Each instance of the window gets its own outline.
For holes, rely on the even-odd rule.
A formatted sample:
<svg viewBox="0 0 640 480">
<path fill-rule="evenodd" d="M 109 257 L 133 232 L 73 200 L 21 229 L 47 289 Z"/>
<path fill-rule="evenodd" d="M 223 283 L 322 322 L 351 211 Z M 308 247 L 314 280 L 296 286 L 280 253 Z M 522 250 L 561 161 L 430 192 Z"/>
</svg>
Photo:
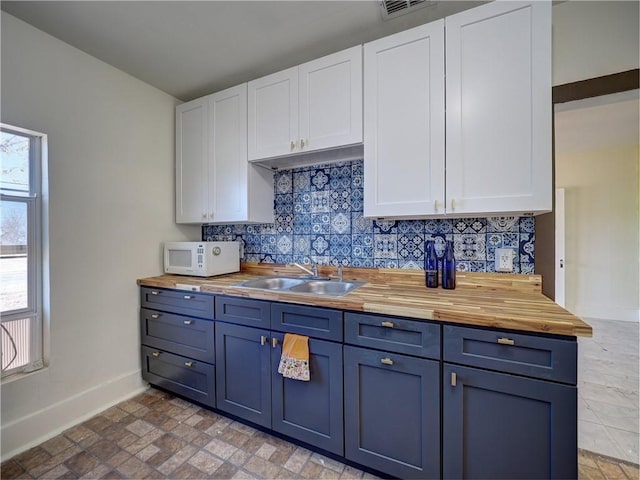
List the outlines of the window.
<svg viewBox="0 0 640 480">
<path fill-rule="evenodd" d="M 46 136 L 0 123 L 0 334 L 2 350 L 2 377 L 16 373 L 33 371 L 43 367 L 42 275 L 42 163 L 46 153 Z"/>
</svg>

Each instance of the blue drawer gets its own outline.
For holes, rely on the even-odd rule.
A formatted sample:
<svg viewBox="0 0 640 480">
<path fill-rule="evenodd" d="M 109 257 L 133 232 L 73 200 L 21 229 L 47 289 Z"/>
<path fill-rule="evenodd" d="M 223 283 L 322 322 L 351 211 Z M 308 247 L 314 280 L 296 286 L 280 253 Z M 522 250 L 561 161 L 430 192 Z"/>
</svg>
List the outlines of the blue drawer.
<svg viewBox="0 0 640 480">
<path fill-rule="evenodd" d="M 153 348 L 142 346 L 142 377 L 150 383 L 208 406 L 215 407 L 215 367 L 209 363 L 201 362 Z"/>
<path fill-rule="evenodd" d="M 159 349 L 170 351 L 174 353 L 209 363 L 215 363 L 214 332 L 214 320 L 207 320 L 142 308 L 140 312 L 141 342 L 145 345 Z"/>
<path fill-rule="evenodd" d="M 388 351 L 435 359 L 440 359 L 440 325 L 438 324 L 395 317 L 347 312 L 345 316 L 344 332 L 345 343 Z"/>
<path fill-rule="evenodd" d="M 443 331 L 443 361 L 454 363 L 549 380 L 575 385 L 577 381 L 577 341 L 569 339 L 559 339 L 491 330 L 486 330 L 446 325 Z"/>
<path fill-rule="evenodd" d="M 342 327 L 343 317 L 342 311 L 316 307 L 310 307 L 290 304 L 278 303 L 271 304 L 271 329 L 282 332 L 295 333 L 315 338 L 337 341 L 342 341 L 343 337 Z"/>
<path fill-rule="evenodd" d="M 157 288 L 141 287 L 141 307 L 197 317 L 213 319 L 214 305 L 214 297 L 211 295 L 178 290 L 161 289 Z"/>
<path fill-rule="evenodd" d="M 216 321 L 221 321 L 260 328 L 269 329 L 270 321 L 270 302 L 243 298 L 229 297 L 224 297 L 216 296 L 215 317 Z"/>
</svg>

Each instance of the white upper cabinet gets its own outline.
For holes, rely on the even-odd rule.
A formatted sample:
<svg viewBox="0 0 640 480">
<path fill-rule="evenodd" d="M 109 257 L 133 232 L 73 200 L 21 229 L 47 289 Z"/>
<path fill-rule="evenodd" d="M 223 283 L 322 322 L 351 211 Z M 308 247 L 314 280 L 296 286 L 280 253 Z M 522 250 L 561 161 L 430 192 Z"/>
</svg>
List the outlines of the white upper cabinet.
<svg viewBox="0 0 640 480">
<path fill-rule="evenodd" d="M 445 139 L 444 44 L 444 20 L 439 20 L 364 45 L 365 74 L 364 95 L 365 104 L 364 123 L 364 212 L 365 216 L 407 218 L 444 213 Z"/>
<path fill-rule="evenodd" d="M 206 223 L 208 214 L 208 97 L 204 97 L 176 106 L 176 223 Z"/>
<path fill-rule="evenodd" d="M 273 223 L 273 173 L 267 169 L 247 163 L 247 83 L 177 106 L 177 111 L 191 111 L 190 104 L 200 105 L 206 115 L 190 121 L 184 112 L 177 115 L 177 171 L 192 172 L 188 175 L 177 175 L 176 199 L 177 223 Z M 190 164 L 202 166 L 196 176 L 197 167 L 184 167 Z"/>
<path fill-rule="evenodd" d="M 297 154 L 333 148 L 362 142 L 362 47 L 358 46 L 249 82 L 248 87 L 248 160 L 257 160 L 286 155 Z"/>
<path fill-rule="evenodd" d="M 491 3 L 446 18 L 446 65 L 447 73 L 446 96 L 447 113 L 446 134 L 446 177 L 447 211 L 454 214 L 465 214 L 524 212 L 539 213 L 552 209 L 552 153 L 551 2 L 508 2 Z"/>
<path fill-rule="evenodd" d="M 452 16 L 445 19 L 365 44 L 365 111 L 364 116 L 365 152 L 364 215 L 372 217 L 415 218 L 441 215 L 456 216 L 542 213 L 551 209 L 552 169 L 551 150 L 551 6 L 549 2 L 504 2 L 496 1 Z"/>
</svg>

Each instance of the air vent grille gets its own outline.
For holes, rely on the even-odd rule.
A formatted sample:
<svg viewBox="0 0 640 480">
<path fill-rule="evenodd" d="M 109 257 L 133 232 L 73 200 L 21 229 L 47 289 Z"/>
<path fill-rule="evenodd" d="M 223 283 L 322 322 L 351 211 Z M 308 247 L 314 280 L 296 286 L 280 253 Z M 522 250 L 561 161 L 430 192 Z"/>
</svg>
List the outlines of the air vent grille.
<svg viewBox="0 0 640 480">
<path fill-rule="evenodd" d="M 387 20 L 402 15 L 409 13 L 417 9 L 435 5 L 438 1 L 418 0 L 382 0 L 380 4 L 383 20 Z"/>
</svg>

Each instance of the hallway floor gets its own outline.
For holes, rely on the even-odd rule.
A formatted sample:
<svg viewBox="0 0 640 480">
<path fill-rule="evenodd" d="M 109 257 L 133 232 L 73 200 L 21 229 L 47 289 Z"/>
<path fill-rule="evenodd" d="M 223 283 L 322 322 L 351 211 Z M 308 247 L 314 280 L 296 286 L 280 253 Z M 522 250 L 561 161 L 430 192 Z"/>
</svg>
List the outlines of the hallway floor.
<svg viewBox="0 0 640 480">
<path fill-rule="evenodd" d="M 2 464 L 1 479 L 63 478 L 116 479 L 166 478 L 175 479 L 198 478 L 224 479 L 369 479 L 377 477 L 236 422 L 154 389 L 149 390 L 130 400 L 123 402 Z M 638 480 L 640 474 L 637 466 L 580 450 L 578 457 L 580 480 Z"/>
<path fill-rule="evenodd" d="M 590 319 L 585 319 L 593 328 L 593 338 L 579 338 L 578 407 L 578 418 L 579 448 L 638 464 L 639 456 L 640 421 L 639 416 L 639 377 L 639 324 L 631 322 Z"/>
</svg>

